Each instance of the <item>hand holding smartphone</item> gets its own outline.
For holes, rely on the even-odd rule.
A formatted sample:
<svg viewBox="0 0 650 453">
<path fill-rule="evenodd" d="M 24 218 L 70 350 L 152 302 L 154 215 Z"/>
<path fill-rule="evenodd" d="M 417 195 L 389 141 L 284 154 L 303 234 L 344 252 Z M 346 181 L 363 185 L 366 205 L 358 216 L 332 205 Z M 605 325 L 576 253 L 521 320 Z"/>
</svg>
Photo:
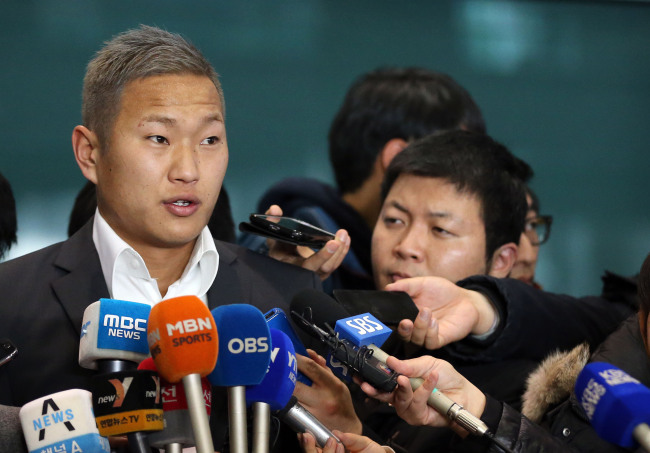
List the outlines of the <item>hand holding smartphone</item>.
<svg viewBox="0 0 650 453">
<path fill-rule="evenodd" d="M 295 245 L 305 246 L 320 250 L 329 240 L 335 239 L 335 234 L 319 228 L 301 220 L 289 217 L 259 214 L 251 214 L 249 218 L 251 223 L 242 222 L 238 225 L 240 231 L 259 235 Z"/>
</svg>

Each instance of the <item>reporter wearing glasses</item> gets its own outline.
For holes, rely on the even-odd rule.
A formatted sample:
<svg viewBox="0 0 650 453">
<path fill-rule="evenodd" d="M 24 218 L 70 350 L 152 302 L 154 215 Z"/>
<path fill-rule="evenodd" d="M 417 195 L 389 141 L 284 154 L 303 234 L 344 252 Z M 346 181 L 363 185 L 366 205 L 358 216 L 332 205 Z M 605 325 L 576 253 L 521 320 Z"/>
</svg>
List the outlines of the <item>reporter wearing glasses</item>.
<svg viewBox="0 0 650 453">
<path fill-rule="evenodd" d="M 526 193 L 528 208 L 524 232 L 522 232 L 518 246 L 517 260 L 510 274 L 510 278 L 514 278 L 541 289 L 541 287 L 534 279 L 539 250 L 540 245 L 548 240 L 550 233 L 552 221 L 552 216 L 539 215 L 539 202 L 537 197 L 531 189 L 527 188 Z"/>
</svg>

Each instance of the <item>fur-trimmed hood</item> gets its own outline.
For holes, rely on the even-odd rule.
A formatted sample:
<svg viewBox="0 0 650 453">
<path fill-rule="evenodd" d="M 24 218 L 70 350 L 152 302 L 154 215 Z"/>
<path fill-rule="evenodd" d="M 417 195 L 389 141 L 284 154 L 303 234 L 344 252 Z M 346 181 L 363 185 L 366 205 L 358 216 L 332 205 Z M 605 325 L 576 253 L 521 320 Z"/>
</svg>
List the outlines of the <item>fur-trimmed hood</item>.
<svg viewBox="0 0 650 453">
<path fill-rule="evenodd" d="M 523 397 L 522 413 L 533 421 L 539 423 L 544 415 L 554 406 L 565 400 L 572 394 L 577 377 L 587 362 L 601 361 L 609 363 L 622 369 L 645 385 L 650 387 L 650 361 L 647 356 L 641 335 L 637 316 L 633 315 L 629 318 L 598 347 L 590 358 L 589 353 L 589 348 L 587 344 L 582 344 L 567 352 L 557 352 L 546 358 L 534 372 L 530 374 L 527 380 L 527 387 Z"/>
<path fill-rule="evenodd" d="M 584 343 L 567 352 L 556 351 L 542 361 L 538 368 L 527 377 L 526 390 L 523 397 L 522 413 L 533 421 L 539 423 L 546 412 L 553 406 L 560 403 L 569 397 L 579 374 L 588 361 L 590 353 L 588 344 Z"/>
</svg>

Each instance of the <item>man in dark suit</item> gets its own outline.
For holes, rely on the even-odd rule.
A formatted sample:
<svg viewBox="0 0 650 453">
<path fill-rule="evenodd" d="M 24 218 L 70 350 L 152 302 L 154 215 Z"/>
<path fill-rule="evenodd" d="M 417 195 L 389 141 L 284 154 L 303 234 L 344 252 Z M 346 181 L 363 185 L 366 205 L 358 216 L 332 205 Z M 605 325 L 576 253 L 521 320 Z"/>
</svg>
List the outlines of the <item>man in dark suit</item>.
<svg viewBox="0 0 650 453">
<path fill-rule="evenodd" d="M 66 241 L 0 265 L 0 290 L 4 297 L 0 310 L 0 334 L 13 340 L 19 351 L 15 359 L 0 369 L 0 404 L 19 406 L 44 395 L 71 388 L 87 388 L 93 372 L 78 365 L 80 331 L 85 307 L 102 297 L 154 304 L 163 299 L 190 294 L 200 297 L 211 309 L 222 304 L 249 303 L 264 311 L 277 307 L 287 310 L 293 294 L 302 288 L 320 288 L 319 277 L 312 272 L 253 253 L 237 246 L 213 240 L 206 226 L 217 200 L 228 162 L 223 93 L 216 72 L 200 52 L 181 37 L 150 26 L 124 32 L 107 43 L 89 63 L 84 81 L 82 121 L 73 131 L 72 142 L 76 160 L 84 176 L 97 186 L 97 210 L 93 219 Z M 339 265 L 350 244 L 346 231 L 339 230 L 337 238 L 302 263 L 305 268 L 318 271 Z"/>
</svg>

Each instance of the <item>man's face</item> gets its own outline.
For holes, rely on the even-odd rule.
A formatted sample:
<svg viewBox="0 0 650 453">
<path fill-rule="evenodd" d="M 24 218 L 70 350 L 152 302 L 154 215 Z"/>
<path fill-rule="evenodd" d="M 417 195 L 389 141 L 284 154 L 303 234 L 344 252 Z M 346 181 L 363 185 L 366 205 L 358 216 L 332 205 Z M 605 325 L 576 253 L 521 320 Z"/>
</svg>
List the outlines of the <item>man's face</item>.
<svg viewBox="0 0 650 453">
<path fill-rule="evenodd" d="M 372 261 L 375 280 L 378 289 L 383 289 L 388 284 L 403 278 L 422 276 L 434 276 L 443 277 L 455 282 L 472 275 L 486 274 L 486 241 L 480 201 L 473 195 L 458 192 L 454 185 L 441 178 L 432 178 L 401 174 L 394 183 L 387 196 L 373 233 L 372 244 Z"/>
<path fill-rule="evenodd" d="M 534 278 L 539 252 L 540 245 L 534 245 L 526 234 L 522 233 L 519 240 L 517 258 L 509 277 L 523 281 L 528 284 L 533 284 Z M 528 206 L 529 208 L 526 215 L 526 229 L 528 229 L 531 222 L 538 216 L 537 212 L 531 209 L 532 199 L 529 195 L 526 195 Z"/>
<path fill-rule="evenodd" d="M 168 248 L 191 246 L 209 220 L 220 190 L 228 162 L 228 153 L 223 113 L 219 95 L 210 78 L 192 75 L 162 75 L 132 81 L 125 86 L 121 99 L 121 107 L 111 133 L 109 149 L 102 149 L 95 154 L 98 203 L 99 211 L 119 236 L 137 250 L 143 247 Z"/>
</svg>

